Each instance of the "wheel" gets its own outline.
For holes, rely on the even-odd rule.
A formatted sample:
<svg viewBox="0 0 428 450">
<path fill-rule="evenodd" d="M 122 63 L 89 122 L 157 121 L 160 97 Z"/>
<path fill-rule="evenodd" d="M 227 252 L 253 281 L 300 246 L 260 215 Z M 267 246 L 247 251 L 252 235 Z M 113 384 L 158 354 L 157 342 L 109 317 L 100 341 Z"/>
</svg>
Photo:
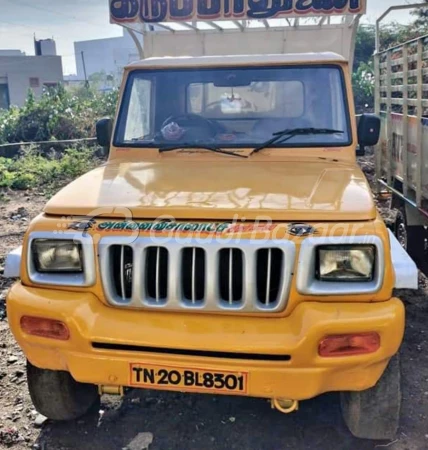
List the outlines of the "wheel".
<svg viewBox="0 0 428 450">
<path fill-rule="evenodd" d="M 365 391 L 359 392 L 345 392 L 341 393 L 341 407 L 344 420 L 352 434 L 358 438 L 378 440 L 385 440 L 394 438 L 398 429 L 401 403 L 400 368 L 400 361 L 398 353 L 390 360 L 389 364 L 382 377 L 375 386 Z"/>
<path fill-rule="evenodd" d="M 426 232 L 424 226 L 409 226 L 407 223 L 405 208 L 403 207 L 397 210 L 396 218 L 394 226 L 394 233 L 401 245 L 408 253 L 411 256 L 415 259 L 423 259 L 425 252 L 425 242 Z"/>
<path fill-rule="evenodd" d="M 76 382 L 68 372 L 40 369 L 27 362 L 27 376 L 30 395 L 33 403 L 37 411 L 51 420 L 60 421 L 74 420 L 84 415 L 94 406 L 99 402 L 98 386 Z"/>
</svg>

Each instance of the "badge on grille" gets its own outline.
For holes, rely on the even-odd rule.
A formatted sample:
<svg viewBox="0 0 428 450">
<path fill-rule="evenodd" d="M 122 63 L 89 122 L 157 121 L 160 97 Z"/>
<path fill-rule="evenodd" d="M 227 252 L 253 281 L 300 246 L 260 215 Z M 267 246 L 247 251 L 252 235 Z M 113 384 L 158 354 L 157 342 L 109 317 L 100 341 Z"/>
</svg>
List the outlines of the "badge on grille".
<svg viewBox="0 0 428 450">
<path fill-rule="evenodd" d="M 95 219 L 88 219 L 86 220 L 76 221 L 72 223 L 68 226 L 68 229 L 70 229 L 78 231 L 86 231 L 92 229 L 96 222 Z"/>
<path fill-rule="evenodd" d="M 302 237 L 312 235 L 317 233 L 317 230 L 312 226 L 308 224 L 295 223 L 288 225 L 288 231 L 290 235 Z"/>
</svg>

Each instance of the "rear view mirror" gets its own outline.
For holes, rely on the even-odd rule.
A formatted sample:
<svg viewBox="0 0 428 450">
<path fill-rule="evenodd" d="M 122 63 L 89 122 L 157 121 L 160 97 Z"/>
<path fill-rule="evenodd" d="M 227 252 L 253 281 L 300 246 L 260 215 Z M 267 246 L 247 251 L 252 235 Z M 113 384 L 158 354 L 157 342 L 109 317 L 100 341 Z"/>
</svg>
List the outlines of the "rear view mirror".
<svg viewBox="0 0 428 450">
<path fill-rule="evenodd" d="M 113 126 L 113 121 L 109 118 L 105 118 L 98 121 L 96 125 L 96 132 L 97 140 L 98 144 L 102 147 L 109 147 L 111 142 Z"/>
<path fill-rule="evenodd" d="M 232 73 L 218 74 L 213 83 L 215 87 L 243 87 L 250 86 L 253 80 L 249 77 L 243 72 L 237 72 L 239 73 L 230 72 Z"/>
<path fill-rule="evenodd" d="M 358 141 L 360 148 L 357 152 L 357 156 L 364 156 L 365 146 L 373 146 L 377 144 L 379 140 L 381 125 L 381 121 L 379 117 L 375 115 L 371 114 L 363 114 L 360 118 L 358 126 Z"/>
</svg>

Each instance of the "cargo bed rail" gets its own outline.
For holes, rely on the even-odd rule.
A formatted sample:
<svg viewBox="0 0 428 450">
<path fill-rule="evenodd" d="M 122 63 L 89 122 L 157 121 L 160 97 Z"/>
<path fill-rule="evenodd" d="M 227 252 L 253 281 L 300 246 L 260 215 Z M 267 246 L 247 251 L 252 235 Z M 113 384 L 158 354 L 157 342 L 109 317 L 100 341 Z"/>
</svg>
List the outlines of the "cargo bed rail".
<svg viewBox="0 0 428 450">
<path fill-rule="evenodd" d="M 376 26 L 377 30 L 375 62 L 375 112 L 382 118 L 382 129 L 380 142 L 376 154 L 376 179 L 383 182 L 378 184 L 384 186 L 391 191 L 398 189 L 409 204 L 414 203 L 418 209 L 425 211 L 424 199 L 428 199 L 428 172 L 425 166 L 428 157 L 428 35 L 424 35 L 412 40 L 391 47 L 385 50 L 381 50 L 380 34 L 380 23 L 390 12 L 399 10 L 426 7 L 427 4 L 415 4 L 392 7 L 378 19 Z"/>
</svg>

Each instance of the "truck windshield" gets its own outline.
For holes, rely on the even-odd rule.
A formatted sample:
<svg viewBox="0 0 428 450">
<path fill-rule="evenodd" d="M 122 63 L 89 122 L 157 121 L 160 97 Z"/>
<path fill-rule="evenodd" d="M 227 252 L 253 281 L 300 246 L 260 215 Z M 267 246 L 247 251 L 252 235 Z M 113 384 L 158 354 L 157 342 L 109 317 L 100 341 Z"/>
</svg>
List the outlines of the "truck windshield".
<svg viewBox="0 0 428 450">
<path fill-rule="evenodd" d="M 336 66 L 291 66 L 293 67 L 198 69 L 138 70 L 130 74 L 125 91 L 115 137 L 115 146 L 168 148 L 172 146 L 195 147 L 203 144 L 221 148 L 256 147 L 272 138 L 274 134 L 285 129 L 306 128 L 340 130 L 335 134 L 297 134 L 285 141 L 272 144 L 273 147 L 311 147 L 318 146 L 329 147 L 349 145 L 351 141 L 349 113 L 346 100 L 344 79 L 341 68 Z"/>
</svg>

